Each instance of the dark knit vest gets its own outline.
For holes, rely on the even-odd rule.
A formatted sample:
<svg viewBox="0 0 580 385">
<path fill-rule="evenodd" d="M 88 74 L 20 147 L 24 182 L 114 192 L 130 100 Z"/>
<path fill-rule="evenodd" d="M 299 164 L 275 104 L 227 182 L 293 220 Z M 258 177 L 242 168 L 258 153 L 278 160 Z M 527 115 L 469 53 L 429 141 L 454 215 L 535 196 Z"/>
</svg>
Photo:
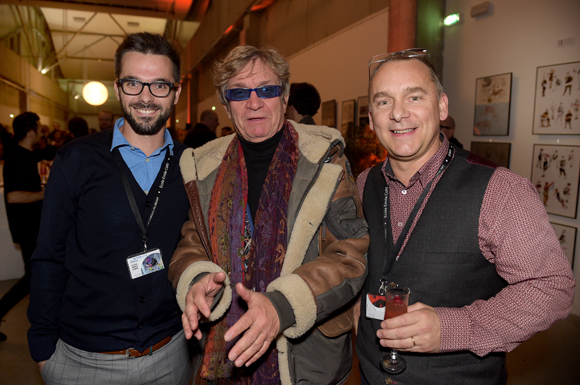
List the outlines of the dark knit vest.
<svg viewBox="0 0 580 385">
<path fill-rule="evenodd" d="M 496 295 L 507 283 L 497 274 L 494 264 L 487 261 L 479 249 L 478 236 L 480 210 L 488 183 L 495 169 L 483 160 L 464 150 L 456 149 L 455 156 L 434 189 L 398 261 L 393 264 L 388 274 L 388 280 L 411 288 L 410 303 L 420 302 L 433 307 L 459 308 L 479 300 L 485 300 Z M 368 276 L 365 284 L 356 347 L 363 372 L 370 384 L 384 383 L 385 377 L 379 366 L 380 356 L 391 350 L 380 347 L 375 333 L 380 327 L 380 321 L 366 318 L 366 293 L 377 293 L 386 256 L 390 254 L 393 244 L 387 244 L 383 214 L 384 193 L 386 182 L 379 164 L 370 171 L 364 188 L 363 205 L 370 232 L 370 244 L 368 256 Z M 427 354 L 399 353 L 407 360 L 408 367 L 402 374 L 388 376 L 398 385 L 419 384 L 506 384 L 507 372 L 505 368 L 505 353 L 495 353 L 480 357 L 468 351 L 449 353 Z M 391 231 L 390 222 L 386 230 Z"/>
</svg>

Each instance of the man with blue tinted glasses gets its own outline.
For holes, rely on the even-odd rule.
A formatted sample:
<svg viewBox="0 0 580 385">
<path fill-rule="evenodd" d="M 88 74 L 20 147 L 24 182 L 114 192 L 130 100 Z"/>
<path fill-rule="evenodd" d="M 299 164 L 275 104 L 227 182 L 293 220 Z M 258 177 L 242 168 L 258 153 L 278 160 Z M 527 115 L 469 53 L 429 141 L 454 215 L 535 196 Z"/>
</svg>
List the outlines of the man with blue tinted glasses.
<svg viewBox="0 0 580 385">
<path fill-rule="evenodd" d="M 352 323 L 352 301 L 362 286 L 366 273 L 367 226 L 361 212 L 360 200 L 346 159 L 343 154 L 344 141 L 337 129 L 304 125 L 284 120 L 289 88 L 289 65 L 275 49 L 245 46 L 235 48 L 215 69 L 214 83 L 220 100 L 235 127 L 237 135 L 219 138 L 197 149 L 184 151 L 180 164 L 191 206 L 190 219 L 181 230 L 184 236 L 172 259 L 169 274 L 177 291 L 178 301 L 183 310 L 183 327 L 188 338 L 194 336 L 204 342 L 204 354 L 194 366 L 199 368 L 195 376 L 195 384 L 234 383 L 270 384 L 294 384 L 299 383 L 330 384 L 343 383 L 349 374 L 352 363 L 351 329 Z"/>
<path fill-rule="evenodd" d="M 138 33 L 129 35 L 118 48 L 115 57 L 116 97 L 120 101 L 124 117 L 116 121 L 115 127 L 73 141 L 59 150 L 52 168 L 46 191 L 38 246 L 32 259 L 32 278 L 29 317 L 31 327 L 28 336 L 32 358 L 37 361 L 46 384 L 145 384 L 188 385 L 192 375 L 190 344 L 185 338 L 180 321 L 181 313 L 167 275 L 170 259 L 180 238 L 180 230 L 187 218 L 188 204 L 178 165 L 179 157 L 186 147 L 173 141 L 164 126 L 180 96 L 180 57 L 170 43 L 158 34 Z"/>
</svg>

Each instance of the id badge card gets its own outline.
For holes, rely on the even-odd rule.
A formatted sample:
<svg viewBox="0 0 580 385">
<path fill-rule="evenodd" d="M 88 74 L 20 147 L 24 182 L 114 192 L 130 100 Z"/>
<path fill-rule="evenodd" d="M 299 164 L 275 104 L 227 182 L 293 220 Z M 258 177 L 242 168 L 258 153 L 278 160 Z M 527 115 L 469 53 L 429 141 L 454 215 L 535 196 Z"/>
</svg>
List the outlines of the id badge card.
<svg viewBox="0 0 580 385">
<path fill-rule="evenodd" d="M 379 295 L 367 294 L 366 299 L 366 317 L 370 319 L 384 320 L 385 312 L 386 301 L 386 297 Z"/>
<path fill-rule="evenodd" d="M 164 269 L 164 266 L 162 258 L 161 250 L 157 248 L 141 253 L 133 255 L 127 258 L 127 263 L 132 280 L 155 272 Z"/>
</svg>

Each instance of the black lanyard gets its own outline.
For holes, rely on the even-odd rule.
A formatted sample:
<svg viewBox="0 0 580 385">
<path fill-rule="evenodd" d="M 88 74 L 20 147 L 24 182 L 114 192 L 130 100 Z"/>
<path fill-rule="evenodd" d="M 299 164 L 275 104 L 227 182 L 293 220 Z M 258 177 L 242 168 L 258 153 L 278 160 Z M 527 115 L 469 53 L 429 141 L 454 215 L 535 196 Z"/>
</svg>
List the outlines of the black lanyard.
<svg viewBox="0 0 580 385">
<path fill-rule="evenodd" d="M 396 243 L 391 250 L 391 254 L 384 258 L 383 268 L 383 272 L 380 279 L 381 283 L 379 294 L 384 294 L 384 288 L 388 281 L 388 273 L 396 261 L 396 258 L 400 251 L 406 238 L 411 226 L 431 187 L 437 177 L 446 169 L 454 155 L 454 148 L 450 146 L 447 154 L 436 174 L 427 185 L 424 189 L 408 218 L 402 231 Z M 390 209 L 389 188 L 388 183 L 385 185 L 384 198 L 383 217 L 384 221 L 383 224 L 385 232 L 385 245 L 393 245 L 393 237 L 390 220 Z"/>
<path fill-rule="evenodd" d="M 147 251 L 147 242 L 148 238 L 147 233 L 147 229 L 154 215 L 160 198 L 161 192 L 164 186 L 166 177 L 168 171 L 171 158 L 169 147 L 166 151 L 166 156 L 162 168 L 162 176 L 152 209 L 146 227 L 144 224 L 139 210 L 138 210 L 136 201 L 127 176 L 123 168 L 123 160 L 118 148 L 117 146 L 113 151 L 115 162 L 120 173 L 124 188 L 130 204 L 133 213 L 138 225 L 142 231 L 142 236 L 144 247 L 144 251 Z"/>
</svg>

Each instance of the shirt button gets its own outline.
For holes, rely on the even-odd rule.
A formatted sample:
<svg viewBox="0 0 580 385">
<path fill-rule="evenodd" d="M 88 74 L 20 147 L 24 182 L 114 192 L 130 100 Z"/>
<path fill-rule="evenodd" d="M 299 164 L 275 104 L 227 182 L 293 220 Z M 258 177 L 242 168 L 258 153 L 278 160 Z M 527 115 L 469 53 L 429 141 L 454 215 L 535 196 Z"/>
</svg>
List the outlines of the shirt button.
<svg viewBox="0 0 580 385">
<path fill-rule="evenodd" d="M 130 148 L 133 152 L 135 149 L 135 147 L 131 146 Z"/>
<path fill-rule="evenodd" d="M 402 227 L 403 225 L 403 223 L 402 222 L 398 222 L 397 225 L 398 227 Z"/>
<path fill-rule="evenodd" d="M 139 299 L 139 303 L 144 303 L 145 301 L 145 297 L 141 296 Z"/>
<path fill-rule="evenodd" d="M 405 195 L 407 194 L 407 190 L 402 190 L 402 194 Z"/>
<path fill-rule="evenodd" d="M 138 328 L 139 330 L 143 328 L 143 326 L 144 325 L 140 324 L 137 326 L 137 330 Z"/>
<path fill-rule="evenodd" d="M 150 159 L 149 158 L 145 158 L 147 159 L 144 161 L 148 163 Z"/>
<path fill-rule="evenodd" d="M 148 190 L 145 190 L 144 193 L 147 194 L 148 194 Z"/>
<path fill-rule="evenodd" d="M 150 201 L 146 201 L 145 205 L 147 208 L 151 207 L 151 202 Z"/>
</svg>

